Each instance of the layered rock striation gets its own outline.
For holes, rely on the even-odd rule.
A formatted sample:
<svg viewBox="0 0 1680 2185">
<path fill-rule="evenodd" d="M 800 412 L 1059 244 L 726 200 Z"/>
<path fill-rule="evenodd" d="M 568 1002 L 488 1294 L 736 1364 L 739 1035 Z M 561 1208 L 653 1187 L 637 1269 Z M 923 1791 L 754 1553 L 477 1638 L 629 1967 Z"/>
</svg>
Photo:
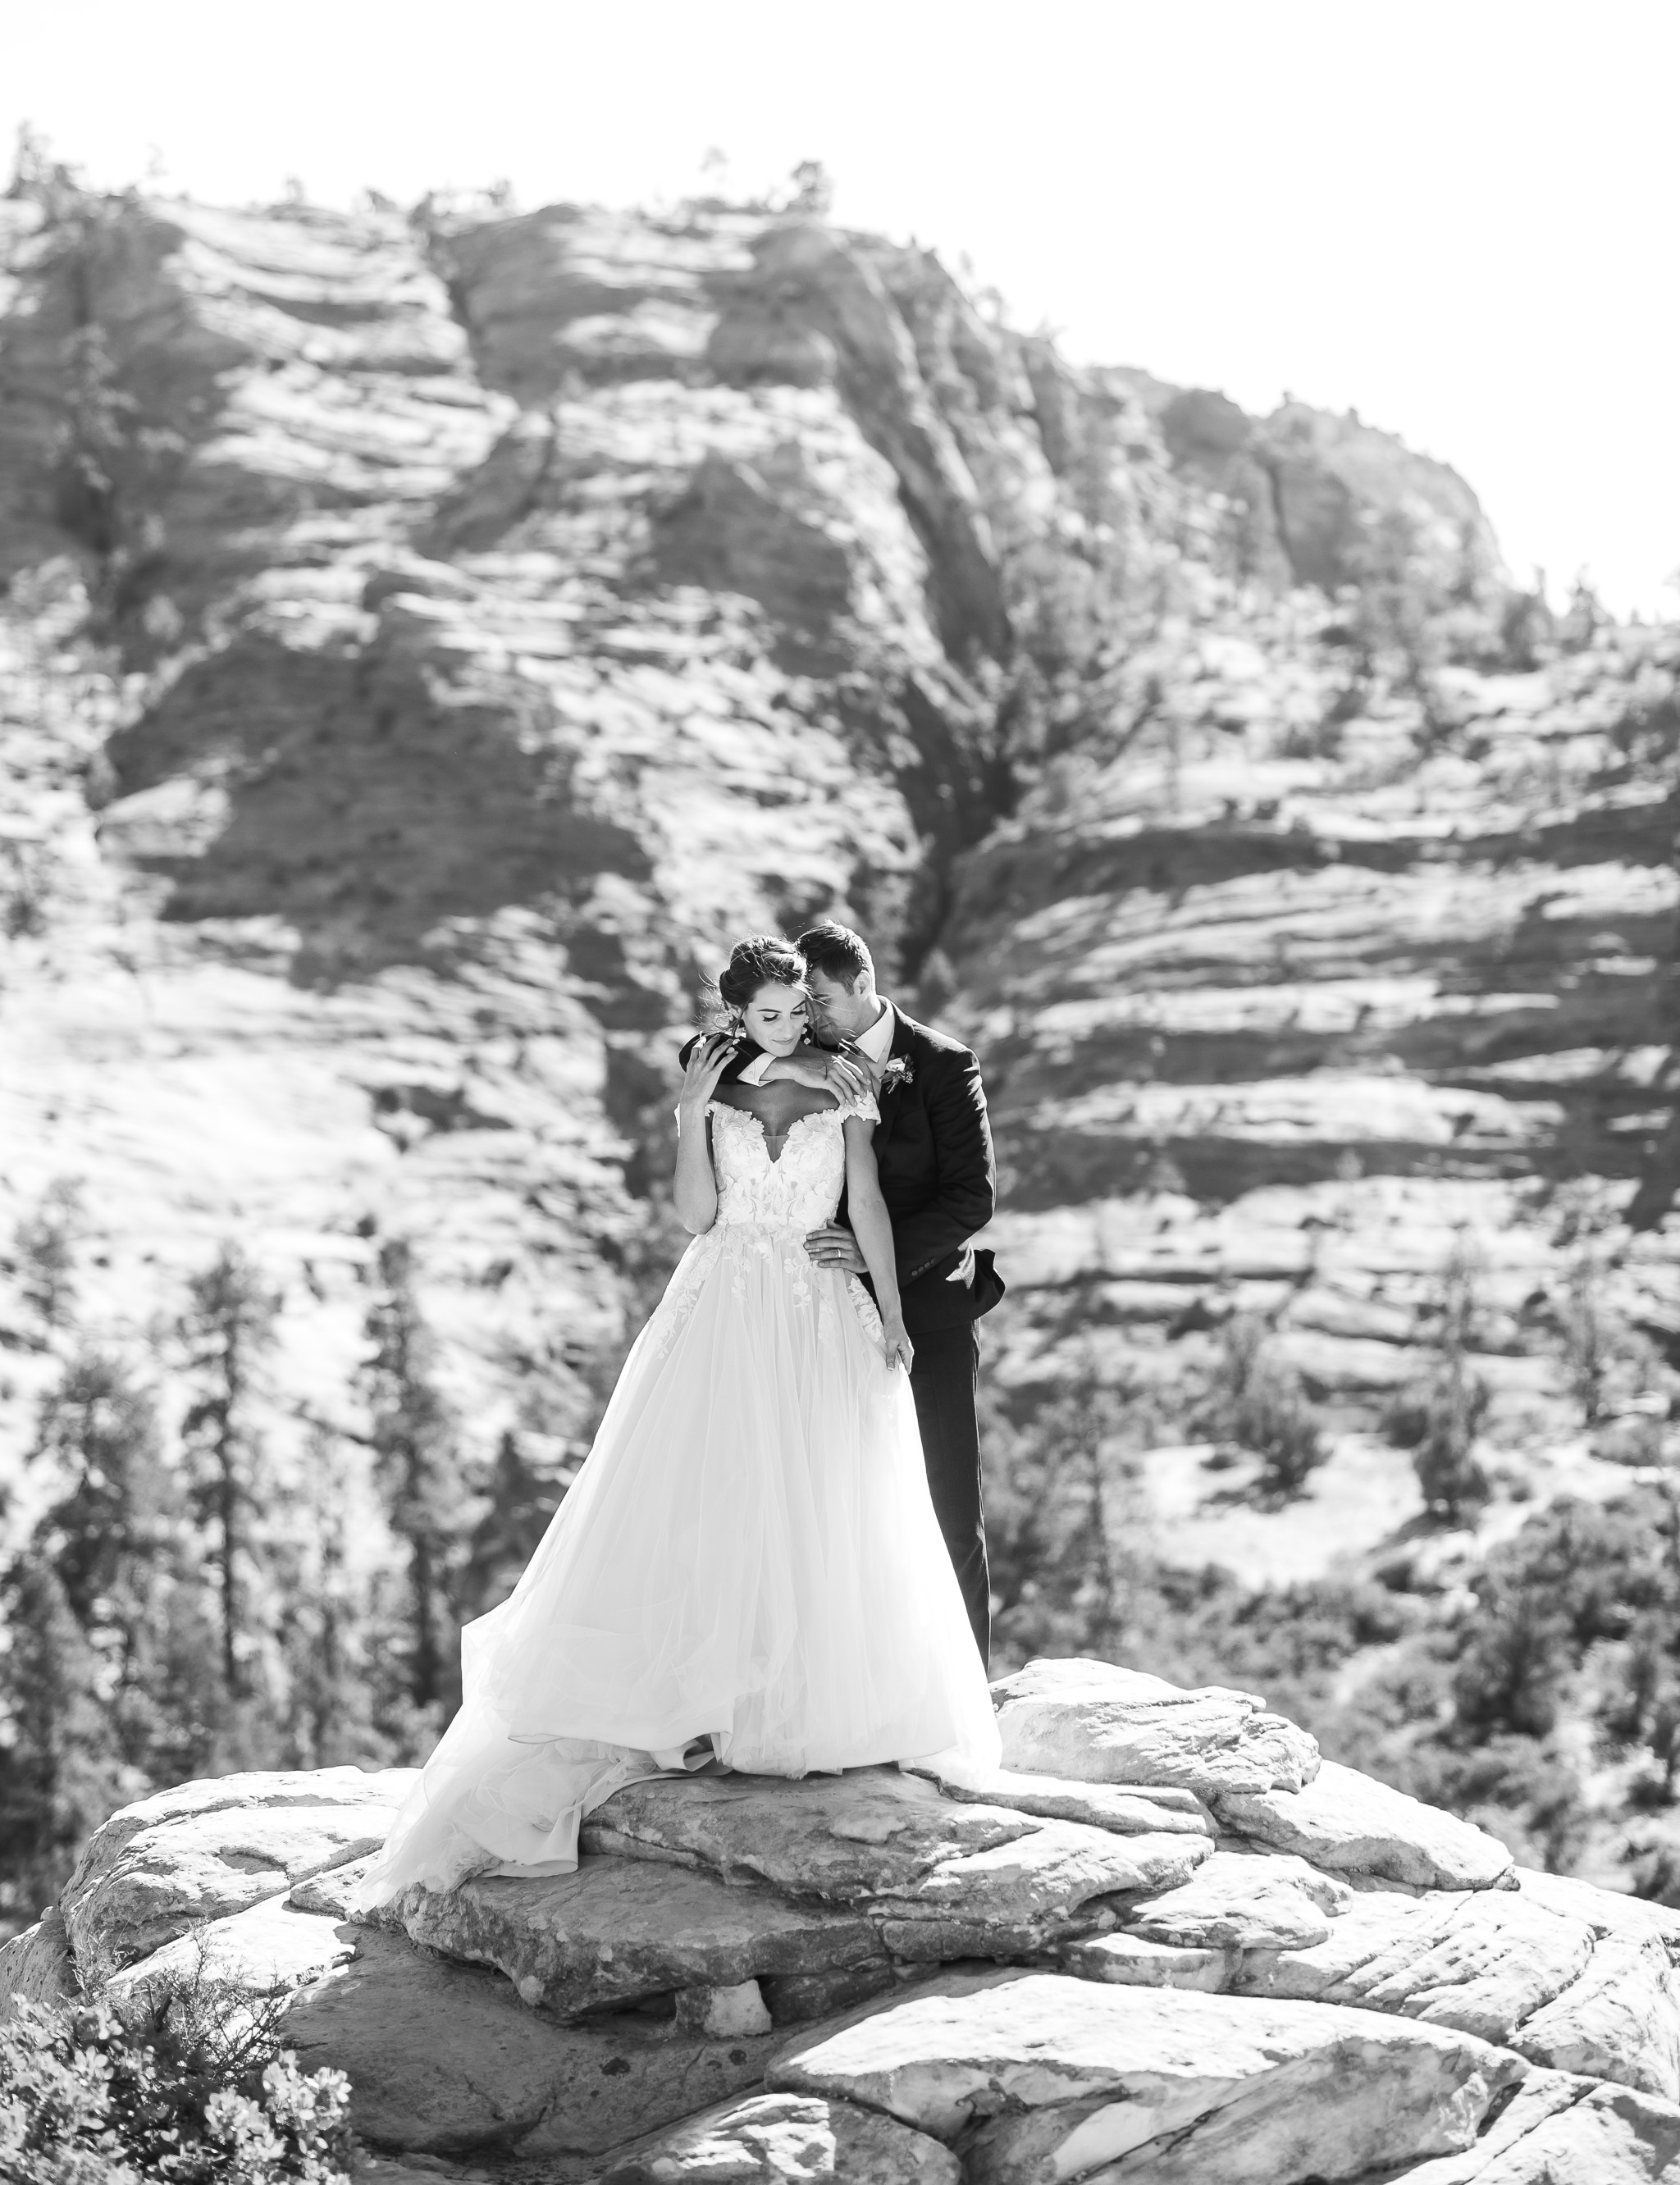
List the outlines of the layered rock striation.
<svg viewBox="0 0 1680 2185">
<path fill-rule="evenodd" d="M 1128 664 L 1128 695 L 1107 729 L 1073 752 L 965 863 L 952 923 L 963 936 L 961 1019 L 984 1043 L 1005 1182 L 1000 1237 L 1041 1329 L 1095 1325 L 1119 1367 L 1161 1382 L 1179 1378 L 1231 1312 L 1259 1314 L 1320 1396 L 1367 1422 L 1420 1367 L 1445 1268 L 1457 1253 L 1476 1283 L 1476 1367 L 1493 1391 L 1495 1421 L 1534 1440 L 1576 1425 L 1559 1326 L 1571 1283 L 1590 1279 L 1601 1314 L 1666 1346 L 1680 1322 L 1660 1148 L 1666 1109 L 1676 881 L 1672 852 L 1675 641 L 1665 632 L 1608 633 L 1597 646 L 1518 674 L 1437 668 L 1429 696 L 1373 690 L 1280 610 L 1246 630 L 1163 635 Z"/>
<path fill-rule="evenodd" d="M 1013 1377 L 1055 1378 L 1070 1308 L 1159 1370 L 1163 1337 L 1246 1305 L 1275 1314 L 1303 1364 L 1358 1407 L 1407 1370 L 1418 1295 L 1461 1226 L 1490 1237 L 1505 1358 L 1543 1234 L 1524 1194 L 1562 1176 L 1607 1179 L 1615 1214 L 1666 1116 L 1660 986 L 1672 910 L 1661 771 L 1672 669 L 1660 639 L 1614 634 L 1526 676 L 1429 668 L 1427 701 L 1373 662 L 1422 600 L 1457 614 L 1461 661 L 1498 622 L 1503 585 L 1487 524 L 1464 481 L 1371 428 L 1291 405 L 1268 421 L 1135 371 L 1082 371 L 982 312 L 930 253 L 764 210 L 244 211 L 29 188 L 0 203 L 0 761 L 7 769 L 8 1046 L 0 1092 L 8 1219 L 68 1176 L 98 1210 L 87 1319 L 132 1336 L 230 1231 L 253 1244 L 288 1291 L 279 1439 L 300 1405 L 338 1414 L 372 1237 L 401 1228 L 419 1249 L 463 1410 L 485 1429 L 585 1415 L 579 1361 L 613 1347 L 669 1256 L 647 1194 L 668 1161 L 669 1057 L 699 975 L 731 935 L 832 909 L 865 927 L 898 988 L 969 1031 L 984 1053 L 1004 1164 Z M 1627 1307 L 1659 1329 L 1674 1316 L 1657 1232 L 1628 1255 Z M 21 1327 L 4 1434 L 20 1443 L 41 1373 Z M 1545 1376 L 1515 1361 L 1498 1375 L 1521 1394 Z"/>
<path fill-rule="evenodd" d="M 351 1911 L 356 1878 L 412 1776 L 344 1769 L 188 1785 L 117 1814 L 90 1841 L 59 1903 L 0 1954 L 0 1995 L 64 2000 L 98 1990 L 131 2015 L 212 1981 L 228 2011 L 277 2001 L 283 2040 L 307 2063 L 350 2073 L 358 2132 L 386 2163 L 512 2178 L 863 2177 L 1013 2185 L 1045 2177 L 1283 2185 L 1333 2180 L 1467 2185 L 1590 2175 L 1598 2185 L 1666 2176 L 1680 2149 L 1680 1920 L 1660 1908 L 1523 1869 L 1480 1830 L 1319 1759 L 1309 1738 L 1240 1692 L 1183 1692 L 1100 1662 L 1039 1662 L 996 1688 L 1007 1764 L 1056 1743 L 1057 1776 L 1006 1767 L 959 1800 L 932 1781 L 881 1769 L 808 1780 L 667 1778 L 622 1791 L 593 1817 L 576 1874 L 545 1880 L 482 1877 L 445 1896 L 416 1888 L 363 1925 Z M 1148 1756 L 1161 1780 L 1140 1782 L 1117 1755 Z"/>
</svg>

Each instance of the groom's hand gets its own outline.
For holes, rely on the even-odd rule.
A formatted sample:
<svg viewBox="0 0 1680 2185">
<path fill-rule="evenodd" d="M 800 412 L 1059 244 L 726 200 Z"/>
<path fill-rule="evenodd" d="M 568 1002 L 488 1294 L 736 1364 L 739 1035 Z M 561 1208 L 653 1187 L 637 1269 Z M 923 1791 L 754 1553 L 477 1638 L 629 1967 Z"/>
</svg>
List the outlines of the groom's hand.
<svg viewBox="0 0 1680 2185">
<path fill-rule="evenodd" d="M 809 1256 L 817 1266 L 858 1274 L 867 1272 L 867 1266 L 852 1231 L 842 1223 L 832 1222 L 807 1233 L 804 1243 Z"/>
</svg>

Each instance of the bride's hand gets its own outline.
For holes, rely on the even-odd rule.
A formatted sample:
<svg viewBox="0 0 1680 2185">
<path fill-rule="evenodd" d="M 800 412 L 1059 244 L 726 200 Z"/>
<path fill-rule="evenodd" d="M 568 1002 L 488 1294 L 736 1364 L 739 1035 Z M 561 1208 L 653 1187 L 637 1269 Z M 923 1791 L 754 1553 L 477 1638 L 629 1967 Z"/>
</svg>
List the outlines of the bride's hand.
<svg viewBox="0 0 1680 2185">
<path fill-rule="evenodd" d="M 737 1042 L 727 1033 L 714 1032 L 698 1038 L 690 1053 L 680 1095 L 680 1106 L 691 1110 L 702 1109 L 710 1102 L 723 1071 L 736 1051 Z"/>
<path fill-rule="evenodd" d="M 901 1318 L 882 1323 L 884 1358 L 889 1371 L 902 1365 L 907 1373 L 913 1365 L 914 1355 L 913 1347 Z"/>
</svg>

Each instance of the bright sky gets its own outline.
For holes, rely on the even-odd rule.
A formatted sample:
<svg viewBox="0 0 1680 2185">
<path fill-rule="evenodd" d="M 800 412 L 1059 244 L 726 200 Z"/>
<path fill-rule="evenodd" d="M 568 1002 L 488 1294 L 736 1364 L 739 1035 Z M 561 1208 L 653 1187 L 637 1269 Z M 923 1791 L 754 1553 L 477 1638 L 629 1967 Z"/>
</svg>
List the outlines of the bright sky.
<svg viewBox="0 0 1680 2185">
<path fill-rule="evenodd" d="M 929 243 L 1002 293 L 1017 323 L 1053 326 L 1074 359 L 1134 363 L 1266 411 L 1284 392 L 1360 415 L 1458 467 L 1481 495 L 1518 574 L 1543 565 L 1557 592 L 1583 567 L 1621 612 L 1680 612 L 1680 405 L 1674 99 L 1680 76 L 1680 7 L 1672 0 L 0 0 L 0 126 L 28 120 L 102 185 L 161 176 L 163 187 L 226 203 L 275 198 L 292 176 L 319 202 L 348 204 L 369 184 L 406 202 L 434 187 L 511 181 L 518 202 L 669 200 L 693 192 L 713 147 L 742 189 L 779 183 L 801 159 L 820 159 L 837 183 L 836 218 Z"/>
</svg>

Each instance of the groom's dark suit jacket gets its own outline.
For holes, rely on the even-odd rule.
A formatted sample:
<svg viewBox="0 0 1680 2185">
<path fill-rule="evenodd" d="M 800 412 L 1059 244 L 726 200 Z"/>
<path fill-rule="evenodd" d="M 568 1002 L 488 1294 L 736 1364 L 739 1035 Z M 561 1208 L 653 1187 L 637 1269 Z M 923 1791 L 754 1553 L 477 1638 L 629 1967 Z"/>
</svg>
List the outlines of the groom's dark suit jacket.
<svg viewBox="0 0 1680 2185">
<path fill-rule="evenodd" d="M 938 1031 L 920 1025 L 890 1002 L 895 1022 L 874 1143 L 882 1190 L 891 1221 L 905 1327 L 910 1335 L 967 1324 L 989 1310 L 1005 1294 L 989 1251 L 977 1252 L 972 1285 L 948 1280 L 969 1240 L 991 1220 L 995 1199 L 995 1163 L 977 1062 L 972 1052 Z M 731 1081 L 759 1051 L 749 1041 L 722 1075 Z"/>
<path fill-rule="evenodd" d="M 910 1335 L 972 1322 L 990 1310 L 1005 1294 L 990 1252 L 977 1253 L 973 1285 L 949 1281 L 969 1239 L 991 1220 L 995 1199 L 995 1163 L 978 1065 L 972 1053 L 943 1033 L 917 1023 L 890 1003 L 896 1020 L 888 1068 L 902 1060 L 908 1073 L 882 1085 L 879 1098 L 882 1120 L 873 1138 L 882 1188 L 891 1222 L 906 1327 Z"/>
</svg>

